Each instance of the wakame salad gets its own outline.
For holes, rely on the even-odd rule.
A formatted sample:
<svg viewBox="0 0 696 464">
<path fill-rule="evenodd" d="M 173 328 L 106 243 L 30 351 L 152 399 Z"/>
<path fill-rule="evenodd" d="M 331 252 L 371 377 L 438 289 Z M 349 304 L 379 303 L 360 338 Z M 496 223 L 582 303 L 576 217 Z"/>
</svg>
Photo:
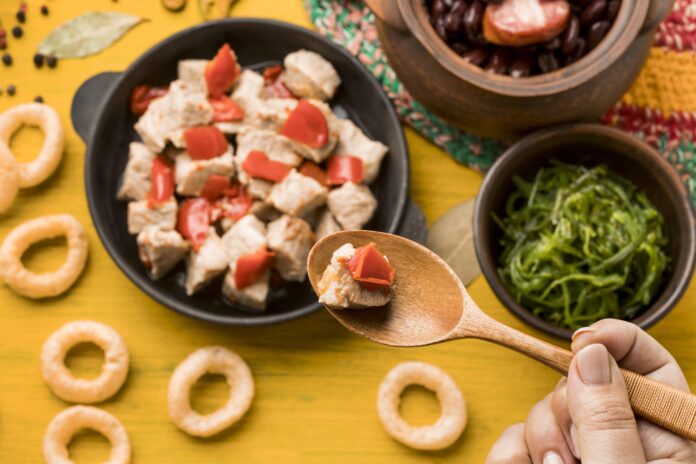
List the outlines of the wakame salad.
<svg viewBox="0 0 696 464">
<path fill-rule="evenodd" d="M 513 178 L 515 189 L 506 201 L 504 218 L 493 213 L 493 218 L 503 231 L 501 242 L 503 250 L 499 258 L 499 272 L 507 288 L 521 304 L 543 319 L 568 329 L 576 329 L 604 318 L 632 319 L 651 302 L 661 287 L 669 259 L 666 252 L 668 242 L 663 229 L 663 217 L 642 191 L 629 181 L 607 169 L 604 165 L 589 168 L 552 161 L 548 166 L 539 170 L 533 179 Z"/>
</svg>

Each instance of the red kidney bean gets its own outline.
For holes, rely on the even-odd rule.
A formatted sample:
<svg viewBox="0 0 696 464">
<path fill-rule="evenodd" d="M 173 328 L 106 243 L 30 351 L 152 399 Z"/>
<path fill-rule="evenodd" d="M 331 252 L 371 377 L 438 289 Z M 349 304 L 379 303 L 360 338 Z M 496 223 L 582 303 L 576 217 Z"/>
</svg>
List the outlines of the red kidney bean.
<svg viewBox="0 0 696 464">
<path fill-rule="evenodd" d="M 582 38 L 578 38 L 576 42 L 576 48 L 572 52 L 572 53 L 568 55 L 569 62 L 574 62 L 580 59 L 585 54 L 586 50 L 586 40 Z"/>
<path fill-rule="evenodd" d="M 450 45 L 450 48 L 455 52 L 460 55 L 461 55 L 468 50 L 468 46 L 465 44 L 461 42 L 455 42 Z"/>
<path fill-rule="evenodd" d="M 618 14 L 621 4 L 621 0 L 610 0 L 607 5 L 606 16 L 605 14 L 605 19 L 609 21 L 613 21 Z"/>
<path fill-rule="evenodd" d="M 443 41 L 447 41 L 448 37 L 447 32 L 445 25 L 444 18 L 438 18 L 440 19 L 436 19 L 435 26 L 435 30 L 437 34 Z"/>
<path fill-rule="evenodd" d="M 581 26 L 586 27 L 590 26 L 601 18 L 606 9 L 607 5 L 606 0 L 595 0 L 584 8 L 579 18 Z"/>
<path fill-rule="evenodd" d="M 475 38 L 481 31 L 482 22 L 484 11 L 484 4 L 479 0 L 475 0 L 468 8 L 464 16 L 463 21 L 467 36 L 471 39 Z"/>
<path fill-rule="evenodd" d="M 611 25 L 608 21 L 600 21 L 593 24 L 590 28 L 587 34 L 586 42 L 586 48 L 587 52 L 588 52 L 595 48 L 600 42 L 604 37 L 608 31 Z"/>
<path fill-rule="evenodd" d="M 463 0 L 457 0 L 453 6 L 450 10 L 446 15 L 444 21 L 445 27 L 447 31 L 450 36 L 454 36 L 458 35 L 462 25 L 462 21 L 465 14 L 467 10 L 467 3 Z"/>
<path fill-rule="evenodd" d="M 548 50 L 552 50 L 550 51 L 556 50 L 560 48 L 562 43 L 560 38 L 558 37 L 554 37 L 554 38 L 544 44 L 544 47 Z"/>
<path fill-rule="evenodd" d="M 466 61 L 472 64 L 479 66 L 483 66 L 487 61 L 489 56 L 488 52 L 485 48 L 481 47 L 476 47 L 469 50 L 462 54 L 462 58 Z"/>
<path fill-rule="evenodd" d="M 568 24 L 565 30 L 561 36 L 561 43 L 562 41 L 561 50 L 567 54 L 572 52 L 575 47 L 579 34 L 580 28 L 578 16 L 572 15 L 569 20 Z"/>
<path fill-rule="evenodd" d="M 513 77 L 517 78 L 531 75 L 534 67 L 534 57 L 530 54 L 521 54 L 516 57 L 512 63 L 509 68 L 509 74 Z"/>
<path fill-rule="evenodd" d="M 484 69 L 488 72 L 491 72 L 497 74 L 505 74 L 512 60 L 512 55 L 507 49 L 503 48 L 497 48 L 491 55 L 487 65 Z"/>
<path fill-rule="evenodd" d="M 430 11 L 430 15 L 431 23 L 434 24 L 439 20 L 443 18 L 446 13 L 448 8 L 445 4 L 444 0 L 434 0 L 431 7 Z"/>
<path fill-rule="evenodd" d="M 537 59 L 537 63 L 542 72 L 545 73 L 552 72 L 556 70 L 560 67 L 558 60 L 552 52 L 546 52 L 538 55 Z"/>
</svg>

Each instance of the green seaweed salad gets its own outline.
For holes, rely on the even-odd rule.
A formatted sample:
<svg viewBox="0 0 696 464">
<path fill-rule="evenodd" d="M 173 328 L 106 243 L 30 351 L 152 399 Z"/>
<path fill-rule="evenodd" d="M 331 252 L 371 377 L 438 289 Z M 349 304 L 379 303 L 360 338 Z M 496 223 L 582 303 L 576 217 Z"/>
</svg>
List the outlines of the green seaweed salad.
<svg viewBox="0 0 696 464">
<path fill-rule="evenodd" d="M 631 319 L 650 303 L 661 286 L 669 260 L 666 253 L 667 241 L 663 228 L 663 218 L 647 197 L 630 182 L 610 171 L 603 165 L 591 168 L 552 161 L 549 166 L 539 170 L 534 179 L 527 181 L 518 176 L 512 178 L 516 188 L 506 201 L 504 218 L 492 215 L 503 232 L 501 240 L 503 251 L 499 259 L 499 272 L 508 289 L 520 303 L 538 316 L 559 326 L 575 329 L 606 317 Z"/>
</svg>

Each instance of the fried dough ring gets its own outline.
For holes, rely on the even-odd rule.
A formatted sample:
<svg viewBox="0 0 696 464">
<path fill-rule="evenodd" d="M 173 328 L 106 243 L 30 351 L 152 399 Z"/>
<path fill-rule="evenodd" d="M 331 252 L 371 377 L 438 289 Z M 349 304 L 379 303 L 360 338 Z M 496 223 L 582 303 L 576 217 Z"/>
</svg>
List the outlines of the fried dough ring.
<svg viewBox="0 0 696 464">
<path fill-rule="evenodd" d="M 170 380 L 168 394 L 168 407 L 170 418 L 177 427 L 191 435 L 201 437 L 208 437 L 223 431 L 241 418 L 248 411 L 254 396 L 254 383 L 251 371 L 242 358 L 233 352 L 223 347 L 217 346 L 200 348 L 187 357 L 175 370 Z M 190 389 L 196 381 L 206 373 L 214 373 L 224 375 L 230 387 L 230 397 L 228 401 L 223 407 L 208 415 L 202 415 L 194 411 L 191 407 L 189 399 Z"/>
<path fill-rule="evenodd" d="M 128 374 L 129 354 L 122 338 L 115 330 L 104 324 L 92 321 L 74 321 L 65 324 L 50 336 L 44 345 L 41 356 L 43 378 L 55 395 L 66 401 L 80 403 L 95 403 L 103 401 L 111 397 L 121 388 Z M 76 345 L 85 342 L 92 342 L 104 351 L 104 362 L 101 373 L 96 379 L 84 379 L 74 377 L 64 363 L 65 357 L 70 349 Z"/>
<path fill-rule="evenodd" d="M 0 141 L 0 213 L 4 212 L 11 206 L 15 199 L 19 188 L 19 166 L 14 158 L 10 149 L 4 142 Z"/>
<path fill-rule="evenodd" d="M 125 429 L 118 419 L 105 411 L 95 407 L 78 405 L 64 410 L 55 416 L 49 425 L 43 440 L 43 450 L 45 462 L 49 464 L 75 464 L 70 458 L 67 446 L 75 434 L 82 429 L 92 429 L 106 437 L 111 443 L 112 447 L 109 459 L 105 464 L 130 464 L 131 448 L 129 438 Z"/>
<path fill-rule="evenodd" d="M 441 369 L 426 363 L 413 361 L 401 363 L 391 370 L 380 386 L 378 396 L 377 407 L 379 418 L 388 434 L 398 441 L 412 448 L 423 450 L 440 450 L 452 445 L 459 437 L 465 428 L 467 421 L 467 413 L 466 404 L 461 392 L 452 378 Z M 440 403 L 442 411 L 441 416 L 435 424 L 417 427 L 409 425 L 401 416 L 399 412 L 400 396 L 406 387 L 415 383 L 435 392 Z"/>
<path fill-rule="evenodd" d="M 12 230 L 7 236 L 0 247 L 0 276 L 8 286 L 21 295 L 31 298 L 45 298 L 60 295 L 69 289 L 75 282 L 83 270 L 86 262 L 88 251 L 88 245 L 85 232 L 81 224 L 73 217 L 69 215 L 55 215 L 40 217 L 24 223 Z M 60 268 L 53 272 L 38 274 L 26 269 L 20 258 L 31 245 L 40 241 L 56 237 L 64 234 L 67 239 L 68 255 L 66 260 Z"/>
<path fill-rule="evenodd" d="M 11 137 L 22 125 L 26 124 L 38 126 L 44 133 L 44 140 L 43 145 L 38 155 L 33 161 L 26 163 L 19 163 L 19 188 L 33 187 L 45 181 L 56 169 L 61 161 L 64 148 L 64 131 L 58 115 L 54 109 L 47 105 L 38 103 L 29 103 L 16 106 L 0 114 L 0 140 L 9 147 Z"/>
</svg>

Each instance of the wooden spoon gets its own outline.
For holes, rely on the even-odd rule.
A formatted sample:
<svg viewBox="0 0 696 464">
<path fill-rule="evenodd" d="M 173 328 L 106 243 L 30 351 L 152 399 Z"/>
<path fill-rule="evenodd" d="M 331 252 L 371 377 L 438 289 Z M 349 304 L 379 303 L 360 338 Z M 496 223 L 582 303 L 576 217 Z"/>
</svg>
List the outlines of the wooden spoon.
<svg viewBox="0 0 696 464">
<path fill-rule="evenodd" d="M 314 245 L 309 255 L 307 267 L 310 281 L 316 292 L 318 282 L 329 262 L 334 251 L 344 244 L 350 243 L 357 247 L 373 242 L 397 271 L 394 291 L 391 303 L 383 307 L 360 310 L 328 310 L 346 328 L 377 343 L 401 347 L 414 347 L 438 343 L 460 338 L 477 338 L 507 347 L 524 354 L 566 375 L 573 356 L 571 352 L 524 334 L 490 318 L 474 302 L 456 275 L 444 261 L 425 247 L 402 237 L 373 231 L 344 231 L 327 236 Z M 687 439 L 696 440 L 696 396 L 626 370 L 622 369 L 633 411 L 642 417 Z"/>
</svg>

